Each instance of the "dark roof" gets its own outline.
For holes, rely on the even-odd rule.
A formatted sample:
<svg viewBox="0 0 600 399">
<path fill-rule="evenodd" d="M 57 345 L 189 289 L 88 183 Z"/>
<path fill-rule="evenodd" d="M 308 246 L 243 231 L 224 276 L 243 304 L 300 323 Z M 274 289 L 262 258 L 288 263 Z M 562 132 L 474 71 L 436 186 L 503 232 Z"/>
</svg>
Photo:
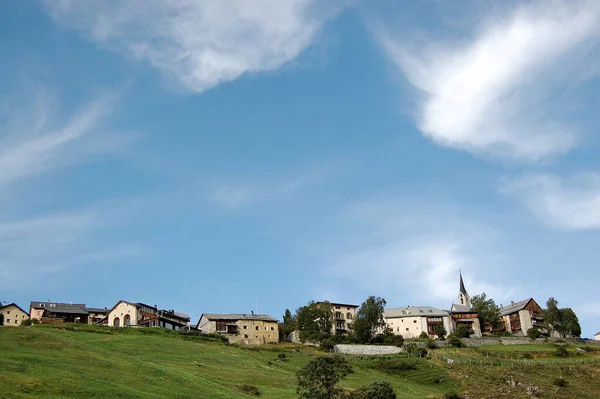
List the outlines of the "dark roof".
<svg viewBox="0 0 600 399">
<path fill-rule="evenodd" d="M 462 274 L 463 273 L 459 272 L 460 278 L 460 293 L 467 295 L 467 292 L 464 285 Z"/>
<path fill-rule="evenodd" d="M 452 303 L 451 310 L 454 313 L 473 313 L 471 309 L 471 307 L 463 305 L 453 304 Z"/>
<path fill-rule="evenodd" d="M 357 308 L 360 307 L 357 305 L 341 303 L 330 302 L 328 302 L 333 306 L 341 306 Z M 320 304 L 326 302 L 324 301 L 319 301 L 315 303 L 318 304 Z"/>
<path fill-rule="evenodd" d="M 501 312 L 502 317 L 503 316 L 517 312 L 524 309 L 526 306 L 533 298 L 529 298 L 518 302 L 510 303 L 512 304 L 501 308 L 500 310 Z"/>
<path fill-rule="evenodd" d="M 600 335 L 600 331 L 599 331 L 595 334 L 593 335 L 595 336 Z"/>
<path fill-rule="evenodd" d="M 57 306 L 72 306 L 81 308 L 85 308 L 87 306 L 84 304 L 62 303 L 58 302 L 42 301 L 33 301 L 31 302 L 30 303 L 30 308 L 34 308 L 38 309 L 43 308 L 49 308 L 51 304 L 52 305 Z"/>
<path fill-rule="evenodd" d="M 278 322 L 278 320 L 268 315 L 260 314 L 219 314 L 203 313 L 201 318 L 205 316 L 210 320 L 234 321 L 241 320 L 252 320 L 263 321 Z"/>
<path fill-rule="evenodd" d="M 29 316 L 29 312 L 26 311 L 19 306 L 15 303 L 11 303 L 9 304 L 0 306 L 0 309 L 6 308 L 10 306 L 14 306 L 18 308 L 20 310 L 25 313 Z"/>
<path fill-rule="evenodd" d="M 102 314 L 103 313 L 108 313 L 109 311 L 108 309 L 104 308 L 89 308 L 87 307 L 84 309 L 90 313 L 98 313 Z"/>
<path fill-rule="evenodd" d="M 66 306 L 62 305 L 64 306 L 46 307 L 44 311 L 48 311 L 49 313 L 62 314 L 73 314 L 86 315 L 90 313 L 84 308 L 83 308 L 76 306 Z"/>
</svg>

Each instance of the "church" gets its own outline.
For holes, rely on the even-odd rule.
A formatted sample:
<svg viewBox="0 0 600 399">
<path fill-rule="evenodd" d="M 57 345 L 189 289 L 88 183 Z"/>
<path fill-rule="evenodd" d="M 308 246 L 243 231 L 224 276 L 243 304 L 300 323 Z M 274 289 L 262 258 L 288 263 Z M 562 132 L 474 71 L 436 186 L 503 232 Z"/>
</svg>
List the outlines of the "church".
<svg viewBox="0 0 600 399">
<path fill-rule="evenodd" d="M 459 272 L 459 286 L 458 303 L 453 303 L 449 312 L 450 317 L 451 331 L 456 331 L 457 326 L 461 324 L 466 325 L 473 336 L 478 337 L 482 336 L 481 328 L 477 312 L 472 311 L 471 299 L 466 289 L 461 272 Z"/>
</svg>

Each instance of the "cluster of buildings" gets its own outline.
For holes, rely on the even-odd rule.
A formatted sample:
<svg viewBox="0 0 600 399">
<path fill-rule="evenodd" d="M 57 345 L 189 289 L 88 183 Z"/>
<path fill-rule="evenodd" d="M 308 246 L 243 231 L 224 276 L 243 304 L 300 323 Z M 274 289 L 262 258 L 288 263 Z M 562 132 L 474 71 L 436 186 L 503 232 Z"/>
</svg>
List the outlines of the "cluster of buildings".
<svg viewBox="0 0 600 399">
<path fill-rule="evenodd" d="M 27 319 L 34 318 L 43 323 L 56 322 L 60 323 L 69 322 L 106 325 L 113 327 L 155 327 L 179 330 L 196 330 L 206 334 L 221 334 L 227 336 L 230 343 L 253 345 L 279 342 L 279 329 L 278 320 L 272 316 L 261 314 L 225 314 L 203 313 L 195 326 L 190 325 L 190 315 L 172 310 L 159 309 L 156 305 L 151 305 L 120 300 L 111 308 L 90 308 L 83 304 L 35 301 L 30 303 L 29 313 L 14 303 L 9 304 L 3 303 L 0 307 L 0 314 L 4 315 L 4 326 L 18 326 Z M 450 310 L 443 310 L 428 306 L 412 306 L 397 308 L 388 308 L 384 310 L 384 318 L 389 329 L 396 335 L 401 335 L 405 338 L 418 338 L 423 332 L 436 339 L 438 326 L 443 325 L 448 334 L 455 332 L 460 325 L 466 325 L 472 335 L 476 337 L 482 337 L 482 330 L 477 313 L 472 308 L 471 299 L 465 287 L 461 273 L 457 303 L 452 304 Z M 532 297 L 518 302 L 512 302 L 506 306 L 501 306 L 502 330 L 517 335 L 524 336 L 530 328 L 544 329 L 544 321 L 541 315 L 542 309 Z M 332 303 L 332 334 L 343 335 L 350 333 L 352 324 L 357 314 L 358 305 L 338 303 Z M 594 340 L 600 340 L 600 332 L 594 335 Z"/>
</svg>

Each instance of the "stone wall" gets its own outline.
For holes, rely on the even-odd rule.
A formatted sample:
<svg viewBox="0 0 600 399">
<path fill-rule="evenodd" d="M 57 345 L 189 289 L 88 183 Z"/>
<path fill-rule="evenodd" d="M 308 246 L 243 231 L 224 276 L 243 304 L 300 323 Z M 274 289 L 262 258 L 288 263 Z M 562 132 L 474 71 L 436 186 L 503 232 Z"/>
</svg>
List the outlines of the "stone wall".
<svg viewBox="0 0 600 399">
<path fill-rule="evenodd" d="M 386 355 L 395 354 L 403 352 L 403 348 L 398 347 L 394 346 L 370 345 L 359 345 L 339 344 L 334 347 L 334 353 L 358 355 Z"/>
</svg>

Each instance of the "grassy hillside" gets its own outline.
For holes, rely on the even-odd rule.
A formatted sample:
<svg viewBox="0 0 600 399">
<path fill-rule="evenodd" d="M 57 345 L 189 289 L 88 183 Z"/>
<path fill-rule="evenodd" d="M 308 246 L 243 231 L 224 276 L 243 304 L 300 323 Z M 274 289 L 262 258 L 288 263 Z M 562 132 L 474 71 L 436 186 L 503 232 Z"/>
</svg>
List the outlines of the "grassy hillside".
<svg viewBox="0 0 600 399">
<path fill-rule="evenodd" d="M 257 386 L 263 398 L 295 398 L 295 372 L 314 357 L 323 353 L 315 349 L 286 344 L 275 345 L 258 348 L 240 347 L 182 336 L 176 332 L 154 329 L 120 329 L 67 325 L 62 327 L 37 326 L 22 328 L 0 328 L 0 397 L 20 398 L 245 398 L 249 396 L 235 388 L 245 384 Z M 531 387 L 537 387 L 538 397 L 555 398 L 597 398 L 600 391 L 600 365 L 597 352 L 582 352 L 573 347 L 569 348 L 571 356 L 565 359 L 552 358 L 552 351 L 557 349 L 551 345 L 500 346 L 483 350 L 465 349 L 435 349 L 432 359 L 403 359 L 399 357 L 375 358 L 349 358 L 356 372 L 341 384 L 348 389 L 354 389 L 375 380 L 389 381 L 395 388 L 399 398 L 443 398 L 446 392 L 461 391 L 471 398 L 530 398 Z M 556 386 L 556 379 L 562 376 L 567 383 L 565 387 Z M 396 368 L 394 362 L 404 362 L 412 367 Z M 453 367 L 446 364 L 447 357 L 457 360 Z M 283 361 L 277 357 L 281 353 L 286 354 Z"/>
<path fill-rule="evenodd" d="M 295 398 L 296 372 L 314 356 L 323 352 L 302 347 L 299 353 L 294 345 L 275 345 L 259 349 L 230 346 L 222 343 L 185 339 L 175 332 L 156 329 L 113 330 L 108 328 L 88 328 L 89 332 L 71 331 L 41 326 L 22 328 L 0 328 L 0 397 L 19 398 L 206 398 L 249 398 L 247 394 L 238 391 L 233 387 L 248 384 L 257 386 L 263 398 Z M 457 389 L 458 385 L 442 370 L 427 360 L 419 361 L 416 370 L 403 371 L 401 375 L 385 373 L 374 369 L 373 360 L 354 359 L 352 363 L 356 372 L 344 381 L 343 387 L 356 388 L 374 380 L 390 381 L 402 398 L 440 397 L 443 393 Z M 286 355 L 285 361 L 278 360 L 278 352 Z"/>
</svg>

